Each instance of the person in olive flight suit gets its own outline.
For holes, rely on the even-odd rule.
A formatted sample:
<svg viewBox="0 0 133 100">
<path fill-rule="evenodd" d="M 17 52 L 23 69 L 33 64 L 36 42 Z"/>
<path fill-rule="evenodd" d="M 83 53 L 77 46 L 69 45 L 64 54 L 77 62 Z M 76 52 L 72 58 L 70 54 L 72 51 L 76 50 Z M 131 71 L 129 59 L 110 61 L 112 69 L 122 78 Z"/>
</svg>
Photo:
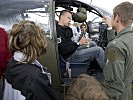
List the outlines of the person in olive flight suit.
<svg viewBox="0 0 133 100">
<path fill-rule="evenodd" d="M 110 41 L 108 45 L 107 46 L 105 54 L 106 54 L 105 58 L 106 64 L 103 71 L 105 79 L 103 83 L 103 85 L 106 89 L 106 91 L 111 100 L 132 100 L 131 91 L 131 87 L 133 76 L 133 41 L 132 43 L 133 37 L 133 33 L 131 29 L 131 25 L 133 22 L 133 4 L 129 2 L 123 2 L 115 7 L 113 11 L 112 21 L 111 19 L 107 17 L 103 18 L 104 22 L 109 25 L 108 31 L 109 29 L 108 36 L 111 37 L 112 37 L 114 33 L 112 29 L 116 31 L 117 35 L 111 39 L 111 38 L 109 39 Z M 111 30 L 111 26 L 112 28 Z"/>
</svg>

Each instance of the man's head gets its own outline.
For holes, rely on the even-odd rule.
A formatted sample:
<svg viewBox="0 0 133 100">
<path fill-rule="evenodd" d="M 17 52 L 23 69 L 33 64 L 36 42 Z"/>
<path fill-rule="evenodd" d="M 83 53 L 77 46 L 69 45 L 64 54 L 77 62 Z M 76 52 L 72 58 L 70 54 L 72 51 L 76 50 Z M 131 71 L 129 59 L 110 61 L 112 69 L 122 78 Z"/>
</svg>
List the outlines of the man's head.
<svg viewBox="0 0 133 100">
<path fill-rule="evenodd" d="M 133 20 L 133 4 L 129 2 L 124 2 L 116 6 L 113 10 L 112 23 L 112 27 L 117 30 L 119 26 L 119 25 L 123 25 L 121 26 L 126 27 L 132 24 Z"/>
<path fill-rule="evenodd" d="M 59 24 L 63 26 L 69 26 L 72 19 L 72 13 L 68 10 L 64 10 L 60 13 L 59 20 Z"/>
<path fill-rule="evenodd" d="M 83 23 L 83 24 L 80 25 L 80 28 L 82 32 L 86 32 L 87 30 L 87 25 Z"/>
</svg>

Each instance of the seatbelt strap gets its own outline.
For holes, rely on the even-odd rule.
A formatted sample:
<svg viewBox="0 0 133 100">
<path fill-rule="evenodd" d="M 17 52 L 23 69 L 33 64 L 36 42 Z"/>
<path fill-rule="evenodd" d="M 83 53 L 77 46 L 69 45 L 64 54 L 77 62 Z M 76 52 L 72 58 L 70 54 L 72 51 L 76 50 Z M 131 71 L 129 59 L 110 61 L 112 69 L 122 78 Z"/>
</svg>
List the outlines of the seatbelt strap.
<svg viewBox="0 0 133 100">
<path fill-rule="evenodd" d="M 70 63 L 68 62 L 66 62 L 66 70 L 68 73 L 70 80 L 71 78 L 71 72 Z"/>
</svg>

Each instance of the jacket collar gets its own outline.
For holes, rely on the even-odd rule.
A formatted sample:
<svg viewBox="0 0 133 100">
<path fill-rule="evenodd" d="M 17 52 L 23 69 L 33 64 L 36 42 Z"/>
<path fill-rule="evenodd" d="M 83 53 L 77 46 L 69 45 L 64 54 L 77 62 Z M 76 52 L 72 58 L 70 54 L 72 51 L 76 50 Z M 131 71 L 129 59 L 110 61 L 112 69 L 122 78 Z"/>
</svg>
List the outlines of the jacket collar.
<svg viewBox="0 0 133 100">
<path fill-rule="evenodd" d="M 41 68 L 42 72 L 42 73 L 47 75 L 50 82 L 51 84 L 51 73 L 48 72 L 47 68 L 42 65 L 36 60 L 31 64 L 34 64 Z M 26 59 L 26 55 L 23 53 L 19 51 L 15 51 L 17 52 L 14 52 L 14 57 L 13 55 L 14 60 L 19 61 L 23 60 L 21 59 Z M 28 62 L 24 62 L 22 63 L 26 63 Z"/>
<path fill-rule="evenodd" d="M 124 34 L 126 34 L 130 32 L 131 33 L 132 32 L 132 28 L 129 26 L 125 28 L 118 33 L 116 37 L 117 38 Z"/>
</svg>

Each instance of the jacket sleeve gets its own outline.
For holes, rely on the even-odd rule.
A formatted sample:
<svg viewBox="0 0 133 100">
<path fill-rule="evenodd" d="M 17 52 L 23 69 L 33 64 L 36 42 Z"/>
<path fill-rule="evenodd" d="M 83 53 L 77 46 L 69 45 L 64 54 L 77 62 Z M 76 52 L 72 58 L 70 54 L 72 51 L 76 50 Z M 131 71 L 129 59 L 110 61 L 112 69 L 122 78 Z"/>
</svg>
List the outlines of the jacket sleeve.
<svg viewBox="0 0 133 100">
<path fill-rule="evenodd" d="M 74 42 L 70 41 L 72 42 L 68 42 L 62 41 L 62 42 L 58 44 L 58 47 L 60 54 L 65 55 L 69 55 L 75 52 L 78 47 L 78 45 Z"/>
<path fill-rule="evenodd" d="M 5 45 L 6 49 L 6 52 L 5 50 L 6 54 L 5 58 L 6 64 L 8 64 L 12 56 L 10 51 L 9 50 L 9 46 L 8 35 L 6 34 L 5 44 L 6 46 Z"/>
<path fill-rule="evenodd" d="M 61 100 L 59 95 L 58 94 L 51 86 L 46 74 L 39 73 L 38 76 L 36 76 L 34 80 L 32 82 L 30 86 L 29 91 L 27 95 L 27 100 Z"/>
<path fill-rule="evenodd" d="M 108 42 L 109 42 L 115 38 L 115 31 L 112 29 L 107 31 L 107 36 Z"/>
<path fill-rule="evenodd" d="M 74 42 L 72 40 L 73 35 L 72 30 L 71 28 L 65 28 L 61 29 L 60 27 L 57 27 L 57 38 L 61 40 L 60 41 L 58 44 L 58 48 L 61 55 L 66 55 L 64 56 L 69 55 L 70 55 L 75 52 L 78 47 L 78 45 Z"/>
<path fill-rule="evenodd" d="M 7 65 L 9 62 L 12 56 L 11 57 L 11 52 L 9 50 L 9 45 L 8 36 L 7 32 L 3 29 L 1 31 L 3 32 L 3 36 L 4 48 L 5 52 L 4 50 L 5 54 L 4 52 L 4 59 L 3 57 L 4 61 L 3 65 L 4 64 L 2 67 L 3 71 L 6 69 Z"/>
<path fill-rule="evenodd" d="M 107 52 L 106 50 L 107 56 L 106 65 L 103 72 L 104 74 L 105 79 L 103 84 L 106 89 L 107 93 L 111 99 L 112 100 L 120 100 L 119 97 L 124 92 L 125 86 L 123 81 L 124 79 L 124 71 L 125 65 L 124 67 L 125 61 L 125 55 L 124 51 L 123 51 L 119 48 L 117 47 L 119 46 L 111 46 L 107 47 Z"/>
</svg>

